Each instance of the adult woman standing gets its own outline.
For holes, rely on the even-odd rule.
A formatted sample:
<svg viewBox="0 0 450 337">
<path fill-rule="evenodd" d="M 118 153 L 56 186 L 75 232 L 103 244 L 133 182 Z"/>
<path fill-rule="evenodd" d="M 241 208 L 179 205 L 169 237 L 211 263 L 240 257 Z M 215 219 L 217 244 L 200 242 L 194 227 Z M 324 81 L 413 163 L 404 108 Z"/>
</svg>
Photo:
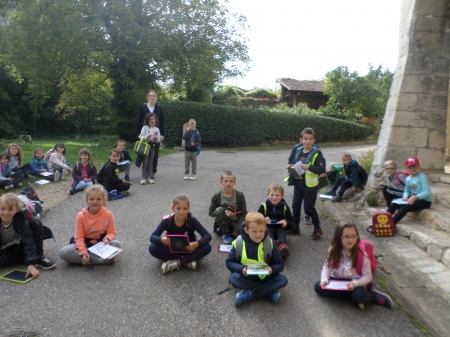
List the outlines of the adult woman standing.
<svg viewBox="0 0 450 337">
<path fill-rule="evenodd" d="M 158 98 L 157 94 L 154 90 L 150 90 L 147 94 L 147 103 L 142 104 L 139 108 L 137 121 L 136 126 L 136 133 L 139 138 L 146 114 L 150 112 L 154 113 L 158 118 L 158 125 L 156 125 L 160 131 L 160 142 L 155 145 L 155 151 L 153 163 L 153 167 L 151 179 L 153 179 L 157 171 L 158 159 L 158 154 L 160 145 L 164 139 L 164 130 L 165 132 L 164 123 L 164 116 L 162 107 L 156 103 Z"/>
</svg>

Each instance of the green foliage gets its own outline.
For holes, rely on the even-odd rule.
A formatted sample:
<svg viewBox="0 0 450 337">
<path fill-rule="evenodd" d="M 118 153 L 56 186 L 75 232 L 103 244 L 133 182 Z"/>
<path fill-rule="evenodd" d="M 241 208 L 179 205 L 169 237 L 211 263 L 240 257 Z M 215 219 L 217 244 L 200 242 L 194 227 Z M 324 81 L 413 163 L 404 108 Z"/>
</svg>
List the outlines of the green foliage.
<svg viewBox="0 0 450 337">
<path fill-rule="evenodd" d="M 169 146 L 179 146 L 183 129 L 183 124 L 192 118 L 196 120 L 198 128 L 202 136 L 202 143 L 213 146 L 236 146 L 251 145 L 281 141 L 297 141 L 302 130 L 307 127 L 312 127 L 316 132 L 316 138 L 318 142 L 326 142 L 359 139 L 367 137 L 374 132 L 371 128 L 349 122 L 331 118 L 306 115 L 299 115 L 223 106 L 212 104 L 206 104 L 183 102 L 165 102 L 161 104 L 164 109 L 166 128 L 165 140 Z"/>
<path fill-rule="evenodd" d="M 263 88 L 256 88 L 252 90 L 247 91 L 238 87 L 232 86 L 227 86 L 223 87 L 219 87 L 214 93 L 212 99 L 212 103 L 216 104 L 239 107 L 250 107 L 254 109 L 257 109 L 265 107 L 275 107 L 279 103 L 277 99 L 277 94 L 269 89 Z"/>
<path fill-rule="evenodd" d="M 302 103 L 298 103 L 297 106 L 293 107 L 289 107 L 287 103 L 279 103 L 272 107 L 263 106 L 259 109 L 270 112 L 277 112 L 291 114 L 301 114 L 318 115 L 317 110 L 313 110 L 309 108 L 308 108 L 307 104 Z"/>
<path fill-rule="evenodd" d="M 367 204 L 372 207 L 377 207 L 378 205 L 378 200 L 376 194 L 375 194 L 371 191 L 367 194 L 366 199 L 365 199 Z"/>
<path fill-rule="evenodd" d="M 372 148 L 366 153 L 365 154 L 358 158 L 358 163 L 365 169 L 367 173 L 370 173 L 372 166 L 374 157 L 376 150 L 376 148 Z"/>
<path fill-rule="evenodd" d="M 271 98 L 275 99 L 277 98 L 277 94 L 271 90 L 266 88 L 256 88 L 252 90 L 247 92 L 246 95 L 254 98 Z"/>
</svg>

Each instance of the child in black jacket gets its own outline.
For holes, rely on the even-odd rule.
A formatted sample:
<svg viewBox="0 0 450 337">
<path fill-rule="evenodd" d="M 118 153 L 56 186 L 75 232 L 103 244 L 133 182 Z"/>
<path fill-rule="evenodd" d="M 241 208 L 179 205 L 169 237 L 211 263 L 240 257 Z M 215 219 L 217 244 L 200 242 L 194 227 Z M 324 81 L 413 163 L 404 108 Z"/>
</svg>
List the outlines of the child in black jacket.
<svg viewBox="0 0 450 337">
<path fill-rule="evenodd" d="M 123 195 L 124 197 L 129 195 L 128 191 L 130 187 L 130 183 L 125 180 L 119 179 L 119 171 L 117 167 L 117 164 L 120 159 L 120 150 L 113 148 L 110 152 L 109 160 L 103 167 L 100 171 L 97 176 L 97 181 L 104 186 L 107 191 L 115 190 Z"/>
</svg>

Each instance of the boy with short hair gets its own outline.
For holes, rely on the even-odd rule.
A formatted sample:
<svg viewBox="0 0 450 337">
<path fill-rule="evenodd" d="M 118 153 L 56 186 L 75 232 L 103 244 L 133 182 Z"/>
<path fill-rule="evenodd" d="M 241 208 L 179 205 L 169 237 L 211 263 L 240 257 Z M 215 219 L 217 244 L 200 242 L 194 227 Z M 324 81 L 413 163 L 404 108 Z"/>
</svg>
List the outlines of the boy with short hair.
<svg viewBox="0 0 450 337">
<path fill-rule="evenodd" d="M 318 240 L 323 233 L 320 224 L 318 214 L 315 208 L 315 204 L 317 197 L 318 176 L 325 173 L 325 160 L 319 148 L 312 147 L 315 142 L 315 134 L 313 128 L 305 128 L 301 134 L 301 140 L 302 146 L 296 145 L 291 152 L 288 162 L 287 170 L 297 163 L 301 161 L 301 167 L 306 172 L 301 175 L 301 179 L 296 179 L 290 174 L 288 186 L 294 186 L 294 191 L 292 204 L 293 222 L 293 229 L 289 232 L 292 234 L 300 234 L 300 220 L 301 206 L 304 201 L 304 212 L 310 216 L 314 226 L 314 230 L 310 238 L 312 240 Z"/>
<path fill-rule="evenodd" d="M 124 180 L 129 182 L 130 180 L 130 176 L 129 178 L 132 159 L 129 153 L 126 149 L 126 144 L 125 140 L 119 138 L 114 147 L 120 151 L 120 156 L 119 163 L 129 160 L 129 163 L 118 165 L 119 173 L 124 172 L 125 172 L 125 176 Z"/>
<path fill-rule="evenodd" d="M 231 273 L 229 281 L 234 288 L 243 289 L 235 296 L 235 305 L 238 306 L 251 300 L 267 296 L 275 303 L 279 302 L 280 294 L 278 290 L 286 286 L 288 282 L 287 278 L 281 272 L 284 268 L 284 263 L 276 246 L 266 231 L 266 222 L 263 215 L 257 212 L 249 212 L 245 218 L 245 222 L 241 227 L 240 235 L 232 244 L 233 246 L 226 260 L 226 265 Z M 258 269 L 264 269 L 268 271 L 268 274 L 262 275 L 249 275 L 248 271 L 251 266 L 256 264 Z"/>
<path fill-rule="evenodd" d="M 109 160 L 103 167 L 100 171 L 97 176 L 97 180 L 108 192 L 114 190 L 123 195 L 124 197 L 129 195 L 128 189 L 130 188 L 130 184 L 126 181 L 119 178 L 119 171 L 117 167 L 117 164 L 120 159 L 121 150 L 114 148 L 110 150 Z"/>
<path fill-rule="evenodd" d="M 220 184 L 222 185 L 222 189 L 211 197 L 211 203 L 209 209 L 209 215 L 215 218 L 214 227 L 214 232 L 215 232 L 222 237 L 225 243 L 230 243 L 240 232 L 240 226 L 244 221 L 247 214 L 246 202 L 244 194 L 234 189 L 236 182 L 235 175 L 230 171 L 224 171 L 221 176 Z"/>
<path fill-rule="evenodd" d="M 325 193 L 326 195 L 335 196 L 332 200 L 332 202 L 342 202 L 344 193 L 347 189 L 351 188 L 352 192 L 355 192 L 357 188 L 361 188 L 360 177 L 358 167 L 358 162 L 352 159 L 351 154 L 345 153 L 342 157 L 342 161 L 344 165 L 345 175 L 337 179 L 333 187 L 329 192 Z M 340 189 L 337 195 L 335 194 L 340 186 Z"/>
<path fill-rule="evenodd" d="M 275 242 L 279 250 L 281 256 L 284 260 L 289 256 L 289 252 L 286 237 L 286 230 L 291 230 L 293 221 L 291 212 L 289 207 L 284 199 L 284 189 L 279 183 L 272 183 L 268 189 L 267 195 L 268 199 L 260 205 L 258 212 L 265 216 L 265 222 L 267 226 L 269 235 Z"/>
<path fill-rule="evenodd" d="M 196 122 L 194 119 L 190 119 L 188 123 L 189 125 L 182 137 L 183 140 L 185 140 L 185 165 L 184 180 L 196 180 L 197 153 L 198 149 L 201 144 L 201 139 L 200 134 L 196 128 Z M 189 167 L 192 162 L 192 174 L 193 175 L 189 176 Z"/>
</svg>

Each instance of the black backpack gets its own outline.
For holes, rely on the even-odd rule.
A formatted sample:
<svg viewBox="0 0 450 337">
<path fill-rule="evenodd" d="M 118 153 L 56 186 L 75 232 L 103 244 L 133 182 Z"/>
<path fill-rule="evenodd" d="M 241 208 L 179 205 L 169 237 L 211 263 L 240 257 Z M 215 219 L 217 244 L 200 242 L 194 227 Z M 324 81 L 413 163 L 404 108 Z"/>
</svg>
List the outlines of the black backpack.
<svg viewBox="0 0 450 337">
<path fill-rule="evenodd" d="M 368 180 L 368 175 L 366 171 L 361 165 L 357 164 L 358 172 L 360 180 L 360 184 L 364 187 L 366 184 Z"/>
<path fill-rule="evenodd" d="M 96 179 L 99 184 L 104 185 L 105 171 L 105 166 L 109 163 L 106 163 L 97 174 L 97 175 Z"/>
</svg>

